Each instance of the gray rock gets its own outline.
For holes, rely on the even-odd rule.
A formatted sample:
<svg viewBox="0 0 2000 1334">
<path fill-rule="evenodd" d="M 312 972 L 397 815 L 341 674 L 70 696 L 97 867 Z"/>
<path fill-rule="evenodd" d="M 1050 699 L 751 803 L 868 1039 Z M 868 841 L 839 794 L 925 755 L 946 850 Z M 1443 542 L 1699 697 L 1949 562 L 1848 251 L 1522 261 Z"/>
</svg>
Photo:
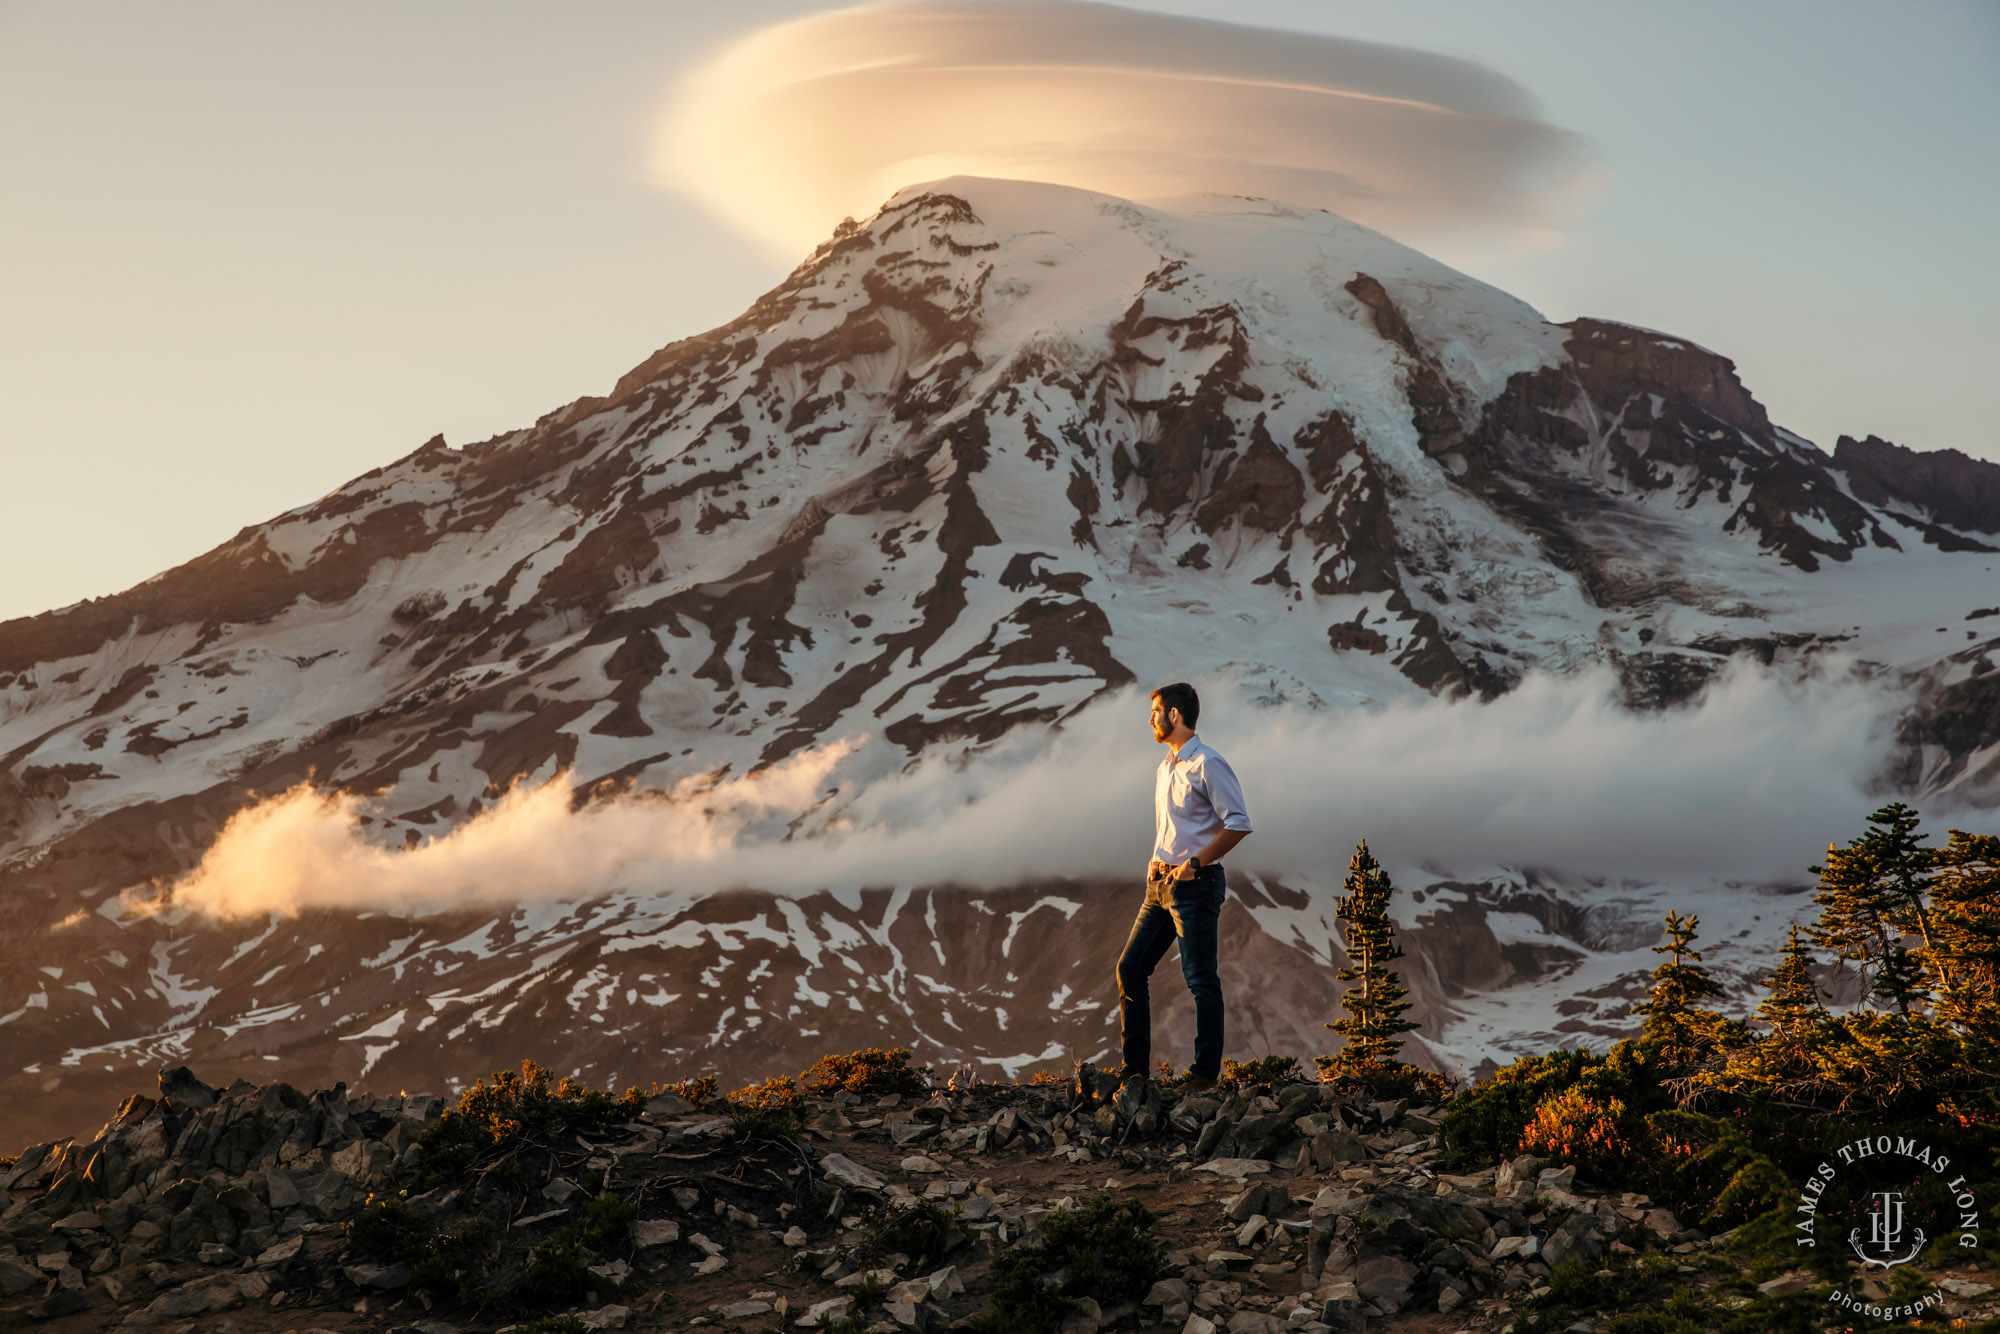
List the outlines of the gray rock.
<svg viewBox="0 0 2000 1334">
<path fill-rule="evenodd" d="M 365 1289 L 388 1290 L 400 1289 L 408 1285 L 413 1275 L 410 1266 L 402 1264 L 363 1264 L 343 1267 L 342 1272 L 350 1283 Z"/>
<path fill-rule="evenodd" d="M 1224 1113 L 1219 1113 L 1203 1129 L 1191 1154 L 1195 1161 L 1204 1162 L 1216 1152 L 1223 1139 L 1235 1129 L 1235 1118 Z"/>
<path fill-rule="evenodd" d="M 274 1169 L 268 1173 L 268 1186 L 269 1206 L 277 1211 L 294 1208 L 301 1203 L 302 1197 L 296 1185 L 292 1174 L 279 1169 Z"/>
<path fill-rule="evenodd" d="M 124 1323 L 129 1325 L 148 1326 L 166 1321 L 231 1309 L 242 1304 L 247 1293 L 234 1276 L 225 1275 L 185 1284 L 171 1290 L 127 1317 Z M 263 1289 L 258 1289 L 255 1295 L 262 1295 Z"/>
<path fill-rule="evenodd" d="M 1536 1183 L 1536 1193 L 1555 1191 L 1570 1191 L 1577 1173 L 1574 1164 L 1559 1168 L 1547 1168 L 1540 1171 Z"/>
<path fill-rule="evenodd" d="M 1359 1137 L 1344 1129 L 1329 1129 L 1314 1135 L 1311 1141 L 1311 1151 L 1314 1164 L 1323 1171 L 1339 1164 L 1365 1162 L 1369 1152 Z"/>
<path fill-rule="evenodd" d="M 1161 1321 L 1172 1324 L 1184 1321 L 1189 1314 L 1193 1296 L 1188 1283 L 1184 1279 L 1173 1278 L 1156 1281 L 1141 1306 L 1161 1308 Z"/>
<path fill-rule="evenodd" d="M 848 1188 L 877 1192 L 885 1190 L 888 1183 L 881 1176 L 841 1154 L 829 1153 L 820 1159 L 820 1167 L 828 1178 Z"/>
<path fill-rule="evenodd" d="M 812 1328 L 823 1322 L 832 1323 L 848 1316 L 854 1304 L 851 1297 L 842 1296 L 819 1302 L 802 1311 L 794 1323 L 798 1328 Z"/>
<path fill-rule="evenodd" d="M 12 1297 L 42 1284 L 46 1280 L 36 1270 L 11 1257 L 0 1257 L 0 1296 Z"/>
<path fill-rule="evenodd" d="M 254 1261 L 256 1268 L 271 1268 L 289 1262 L 298 1256 L 304 1244 L 304 1236 L 299 1234 L 278 1242 L 257 1254 Z"/>
<path fill-rule="evenodd" d="M 207 1109 L 217 1102 L 217 1091 L 202 1082 L 184 1065 L 161 1071 L 159 1082 L 162 1098 L 171 1109 L 178 1111 Z"/>
<path fill-rule="evenodd" d="M 1288 1327 L 1284 1321 L 1269 1313 L 1245 1311 L 1232 1315 L 1226 1327 L 1230 1334 L 1286 1334 Z"/>
<path fill-rule="evenodd" d="M 1361 1262 L 1355 1270 L 1355 1287 L 1359 1296 L 1392 1314 L 1401 1310 L 1408 1300 L 1411 1286 L 1417 1275 L 1416 1267 L 1394 1256 L 1383 1256 Z"/>
</svg>

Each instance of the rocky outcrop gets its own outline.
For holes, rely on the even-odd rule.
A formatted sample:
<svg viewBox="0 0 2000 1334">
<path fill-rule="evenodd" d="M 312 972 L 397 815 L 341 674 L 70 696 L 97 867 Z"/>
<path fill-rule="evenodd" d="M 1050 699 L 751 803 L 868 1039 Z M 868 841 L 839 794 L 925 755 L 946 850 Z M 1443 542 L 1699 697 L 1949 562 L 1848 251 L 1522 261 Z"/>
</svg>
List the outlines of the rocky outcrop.
<svg viewBox="0 0 2000 1334">
<path fill-rule="evenodd" d="M 1551 1296 L 1551 1271 L 1646 1262 L 1719 1310 L 1748 1303 L 1724 1290 L 1737 1273 L 1715 1240 L 1643 1195 L 1595 1189 L 1571 1167 L 1526 1156 L 1455 1172 L 1441 1163 L 1440 1108 L 1340 1094 L 1319 1084 L 1246 1085 L 1193 1094 L 1082 1068 L 1067 1085 L 952 1081 L 914 1092 L 829 1091 L 798 1099 L 780 1120 L 700 1091 L 636 1096 L 591 1133 L 527 1143 L 456 1180 L 434 1181 L 446 1137 L 438 1098 L 351 1099 L 340 1089 L 303 1093 L 281 1085 L 211 1089 L 182 1069 L 163 1074 L 160 1098 L 134 1097 L 91 1143 L 39 1145 L 0 1177 L 0 1320 L 48 1320 L 58 1330 L 210 1327 L 267 1312 L 273 1328 L 304 1328 L 336 1310 L 343 1327 L 453 1334 L 565 1310 L 586 1328 L 675 1329 L 727 1321 L 797 1329 L 846 1318 L 884 1334 L 971 1326 L 1002 1297 L 994 1282 L 1002 1259 L 1046 1237 L 1050 1220 L 1101 1193 L 1144 1203 L 1157 1264 L 1137 1301 L 1072 1299 L 1063 1329 L 1325 1334 L 1434 1329 L 1440 1314 L 1469 1329 L 1573 1308 L 1574 1295 Z M 1988 1316 L 1991 1288 L 1949 1277 L 1949 1317 Z M 540 1274 L 501 1309 L 470 1274 Z M 1808 1275 L 1769 1281 L 1752 1296 L 1800 1291 Z"/>
<path fill-rule="evenodd" d="M 2000 464 L 1971 458 L 1958 450 L 1914 451 L 1871 435 L 1860 440 L 1844 435 L 1837 440 L 1832 466 L 1844 473 L 1855 496 L 1864 503 L 1893 510 L 1900 519 L 1921 526 L 1926 540 L 1946 550 L 1992 550 L 1996 548 L 1967 538 L 1964 533 L 2000 534 Z"/>
</svg>

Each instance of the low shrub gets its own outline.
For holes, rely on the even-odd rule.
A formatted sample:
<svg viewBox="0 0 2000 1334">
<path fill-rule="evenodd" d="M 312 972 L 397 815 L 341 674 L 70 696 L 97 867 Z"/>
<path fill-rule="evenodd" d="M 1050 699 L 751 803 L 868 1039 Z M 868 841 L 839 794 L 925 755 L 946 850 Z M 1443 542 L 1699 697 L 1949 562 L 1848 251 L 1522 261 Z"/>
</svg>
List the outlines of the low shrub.
<svg viewBox="0 0 2000 1334">
<path fill-rule="evenodd" d="M 526 1321 L 515 1326 L 516 1334 L 590 1334 L 590 1327 L 579 1317 L 573 1314 L 561 1314 Z"/>
<path fill-rule="evenodd" d="M 844 1055 L 832 1054 L 823 1057 L 804 1073 L 805 1092 L 819 1097 L 837 1092 L 876 1097 L 897 1094 L 920 1096 L 930 1092 L 930 1067 L 912 1066 L 910 1050 L 902 1048 L 887 1050 L 869 1048 Z"/>
<path fill-rule="evenodd" d="M 957 1212 L 925 1199 L 907 1207 L 895 1209 L 862 1242 L 857 1257 L 865 1266 L 875 1264 L 894 1254 L 906 1255 L 919 1267 L 933 1267 L 965 1240 L 957 1224 Z"/>
<path fill-rule="evenodd" d="M 789 1076 L 775 1076 L 755 1085 L 747 1086 L 728 1094 L 727 1101 L 731 1108 L 746 1111 L 795 1110 L 803 1104 L 803 1097 L 795 1080 Z"/>
<path fill-rule="evenodd" d="M 441 1229 L 421 1219 L 400 1196 L 371 1194 L 354 1216 L 341 1224 L 355 1252 L 364 1258 L 412 1266 L 411 1288 L 428 1296 L 478 1308 L 487 1300 L 493 1274 L 492 1230 L 484 1220 L 474 1218 Z"/>
<path fill-rule="evenodd" d="M 1541 1100 L 1517 1142 L 1520 1152 L 1572 1162 L 1587 1174 L 1598 1176 L 1622 1176 L 1648 1138 L 1643 1122 L 1628 1112 L 1625 1102 L 1614 1096 L 1600 1096 L 1574 1087 Z"/>
<path fill-rule="evenodd" d="M 1141 1300 L 1165 1270 L 1165 1252 L 1149 1231 L 1157 1216 L 1136 1201 L 1119 1201 L 1100 1195 L 1080 1208 L 1052 1213 L 1043 1221 L 1038 1238 L 1004 1253 L 995 1261 L 993 1295 L 977 1326 L 988 1334 L 1040 1334 L 1057 1328 L 1075 1305 L 1073 1298 L 1090 1296 L 1106 1307 Z"/>
<path fill-rule="evenodd" d="M 553 1082 L 550 1072 L 528 1059 L 519 1072 L 495 1072 L 491 1084 L 479 1080 L 423 1134 L 421 1159 L 411 1184 L 419 1189 L 446 1184 L 460 1185 L 468 1173 L 528 1144 L 549 1145 L 582 1134 L 601 1133 L 636 1118 L 645 1107 L 646 1095 L 634 1087 L 621 1096 L 583 1087 L 567 1076 Z"/>
<path fill-rule="evenodd" d="M 1591 1081 L 1587 1090 L 1632 1104 L 1620 1072 L 1607 1070 L 1608 1059 L 1583 1050 L 1557 1050 L 1540 1057 L 1524 1057 L 1496 1072 L 1475 1088 L 1451 1099 L 1441 1120 L 1439 1134 L 1448 1166 L 1464 1169 L 1481 1167 L 1519 1155 L 1522 1137 L 1543 1101 L 1566 1093 Z"/>
<path fill-rule="evenodd" d="M 560 1228 L 532 1250 L 521 1290 L 531 1300 L 564 1301 L 578 1297 L 598 1284 L 598 1277 L 589 1272 L 589 1266 L 602 1263 L 623 1246 L 629 1225 L 638 1217 L 638 1208 L 612 1192 L 595 1196 L 585 1208 L 582 1217 Z"/>
<path fill-rule="evenodd" d="M 739 1139 L 796 1139 L 803 1135 L 805 1127 L 802 1115 L 803 1097 L 791 1076 L 778 1076 L 731 1093 L 726 1100 L 726 1112 L 732 1122 L 732 1134 Z"/>
<path fill-rule="evenodd" d="M 1453 1098 L 1456 1090 L 1452 1081 L 1444 1076 L 1401 1061 L 1378 1061 L 1344 1065 L 1332 1057 L 1316 1056 L 1319 1081 L 1348 1095 L 1383 1100 L 1399 1098 L 1422 1104 L 1442 1103 Z"/>
<path fill-rule="evenodd" d="M 1307 1081 L 1297 1057 L 1272 1054 L 1247 1063 L 1225 1058 L 1218 1083 L 1228 1088 L 1253 1085 L 1280 1085 Z"/>
<path fill-rule="evenodd" d="M 717 1076 L 711 1074 L 664 1084 L 655 1084 L 653 1094 L 669 1093 L 679 1096 L 695 1106 L 700 1107 L 718 1095 L 719 1083 Z"/>
</svg>

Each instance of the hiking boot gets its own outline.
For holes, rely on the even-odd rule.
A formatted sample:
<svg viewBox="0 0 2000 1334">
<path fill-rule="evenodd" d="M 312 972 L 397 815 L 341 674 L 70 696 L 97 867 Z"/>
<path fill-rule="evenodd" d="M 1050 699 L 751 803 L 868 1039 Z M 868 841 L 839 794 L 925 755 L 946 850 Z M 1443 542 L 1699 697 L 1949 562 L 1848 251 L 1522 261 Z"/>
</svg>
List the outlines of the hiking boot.
<svg viewBox="0 0 2000 1334">
<path fill-rule="evenodd" d="M 1198 1094 L 1214 1090 L 1218 1085 L 1217 1077 L 1188 1072 L 1170 1086 L 1176 1091 L 1183 1094 Z"/>
</svg>

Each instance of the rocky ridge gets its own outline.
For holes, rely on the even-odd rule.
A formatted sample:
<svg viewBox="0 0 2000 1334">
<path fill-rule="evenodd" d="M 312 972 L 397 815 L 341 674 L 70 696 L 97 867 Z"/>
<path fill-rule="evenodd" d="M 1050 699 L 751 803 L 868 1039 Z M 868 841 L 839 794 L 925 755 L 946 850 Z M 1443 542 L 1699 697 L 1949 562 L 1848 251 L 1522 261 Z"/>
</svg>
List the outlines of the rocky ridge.
<svg viewBox="0 0 2000 1334">
<path fill-rule="evenodd" d="M 1250 1086 L 1190 1096 L 1082 1068 L 1073 1084 L 977 1084 L 881 1097 L 842 1093 L 805 1099 L 800 1140 L 761 1133 L 735 1109 L 662 1092 L 595 1138 L 546 1145 L 545 1167 L 502 1190 L 471 1178 L 396 1197 L 425 1231 L 441 1234 L 483 1217 L 515 1251 L 547 1244 L 612 1193 L 637 1206 L 586 1272 L 572 1310 L 583 1328 L 774 1330 L 847 1319 L 876 1334 L 971 1326 L 990 1302 L 996 1258 L 1041 1236 L 1047 1218 L 1101 1192 L 1146 1202 L 1166 1265 L 1140 1301 L 1100 1302 L 1084 1294 L 1062 1326 L 1069 1334 L 1118 1329 L 1244 1334 L 1370 1330 L 1496 1330 L 1546 1309 L 1555 1265 L 1644 1263 L 1666 1280 L 1706 1291 L 1725 1309 L 1802 1290 L 1810 1276 L 1784 1274 L 1753 1285 L 1713 1239 L 1641 1196 L 1594 1191 L 1574 1171 L 1527 1157 L 1459 1173 L 1441 1167 L 1437 1108 L 1344 1097 L 1321 1085 Z M 402 1330 L 427 1334 L 516 1328 L 530 1311 L 469 1310 L 435 1298 L 407 1264 L 383 1261 L 356 1242 L 355 1219 L 417 1173 L 444 1104 L 438 1097 L 349 1098 L 341 1088 L 306 1094 L 280 1084 L 212 1090 L 180 1068 L 162 1075 L 160 1099 L 133 1097 L 94 1139 L 35 1146 L 0 1177 L 0 1325 L 34 1321 L 51 1330 Z M 944 1226 L 918 1255 L 885 1251 L 892 1224 L 930 1207 Z M 1948 1274 L 1949 1316 L 1993 1314 L 1984 1285 Z"/>
</svg>

